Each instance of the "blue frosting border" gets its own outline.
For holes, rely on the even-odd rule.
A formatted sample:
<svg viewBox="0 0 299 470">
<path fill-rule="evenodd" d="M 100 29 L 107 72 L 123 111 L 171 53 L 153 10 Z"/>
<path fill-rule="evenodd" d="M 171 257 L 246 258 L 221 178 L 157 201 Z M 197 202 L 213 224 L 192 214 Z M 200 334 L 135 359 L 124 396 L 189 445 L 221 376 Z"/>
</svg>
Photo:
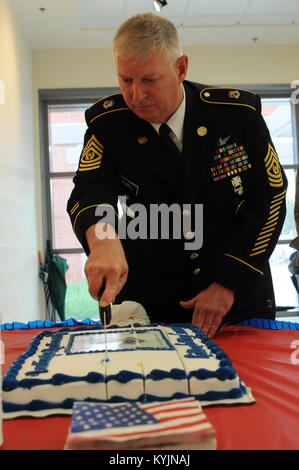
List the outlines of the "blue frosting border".
<svg viewBox="0 0 299 470">
<path fill-rule="evenodd" d="M 88 318 L 79 321 L 73 318 L 70 318 L 64 321 L 55 322 L 39 320 L 31 321 L 27 323 L 17 322 L 7 323 L 1 324 L 1 330 L 8 330 L 6 331 L 17 329 L 38 329 L 60 327 L 74 326 L 87 325 L 95 326 L 96 325 L 102 325 L 102 321 L 98 321 Z M 275 330 L 288 329 L 295 330 L 299 330 L 299 322 L 291 322 L 266 319 L 254 318 L 252 319 L 236 323 L 236 325 L 244 326 L 248 326 L 256 328 Z"/>
<path fill-rule="evenodd" d="M 74 330 L 68 328 L 64 328 L 58 331 L 53 332 L 47 330 L 40 333 L 33 338 L 28 348 L 11 366 L 4 376 L 2 386 L 3 391 L 11 391 L 19 387 L 30 389 L 33 387 L 46 384 L 59 385 L 72 382 L 85 381 L 92 383 L 101 382 L 105 382 L 105 377 L 100 373 L 92 371 L 85 376 L 72 376 L 65 374 L 54 374 L 51 379 L 32 378 L 17 380 L 17 376 L 25 361 L 30 357 L 34 356 L 38 348 L 41 340 L 48 336 L 51 341 L 49 348 L 41 352 L 40 359 L 38 363 L 33 362 L 34 370 L 25 373 L 32 377 L 47 372 L 47 367 L 52 358 L 59 352 L 61 341 L 64 335 L 70 332 L 78 332 L 83 334 L 92 331 L 98 331 L 100 327 L 94 327 L 81 327 Z M 130 371 L 120 371 L 119 373 L 106 377 L 106 382 L 112 380 L 116 380 L 122 383 L 126 383 L 132 380 L 139 379 L 144 380 L 143 374 L 133 373 Z M 162 380 L 165 376 L 165 371 L 161 371 L 161 375 L 156 371 L 151 378 L 155 377 L 154 380 Z M 169 347 L 168 350 L 173 350 L 175 349 L 163 333 L 158 330 L 164 340 Z M 174 369 L 168 373 L 168 377 L 178 378 L 179 374 Z M 112 326 L 108 329 L 123 329 L 123 327 L 117 326 Z M 158 323 L 148 325 L 154 328 Z M 141 325 L 135 324 L 135 327 L 142 327 Z M 130 332 L 129 328 L 127 331 Z"/>
<path fill-rule="evenodd" d="M 83 377 L 75 377 L 64 374 L 56 374 L 50 379 L 31 378 L 18 381 L 16 377 L 24 362 L 27 358 L 34 355 L 41 340 L 45 337 L 53 338 L 54 335 L 62 339 L 63 335 L 74 330 L 69 328 L 64 328 L 56 332 L 46 331 L 40 333 L 34 337 L 27 351 L 20 356 L 12 365 L 3 378 L 3 382 L 2 387 L 4 391 L 10 391 L 15 389 L 20 386 L 29 389 L 35 386 L 46 384 L 59 385 L 66 383 L 81 381 L 86 381 L 92 383 L 98 383 L 106 381 L 115 380 L 124 383 L 137 379 L 144 380 L 143 375 L 126 371 L 122 371 L 117 374 L 106 377 L 97 372 L 91 372 Z M 191 337 L 199 338 L 216 357 L 220 362 L 220 367 L 215 371 L 211 371 L 204 369 L 198 369 L 191 372 L 188 376 L 188 379 L 194 377 L 200 380 L 210 379 L 214 377 L 220 380 L 231 379 L 236 377 L 237 373 L 226 353 L 197 327 L 191 324 L 172 324 L 166 326 L 180 336 L 181 343 L 189 346 L 186 357 L 197 358 L 202 356 L 195 354 L 198 346 Z M 35 400 L 29 403 L 18 405 L 3 401 L 3 411 L 7 413 L 11 412 L 24 410 L 33 411 L 44 409 L 66 409 L 72 406 L 74 399 L 70 398 L 61 403 L 45 402 L 41 400 Z M 246 393 L 246 388 L 240 383 L 240 387 L 226 392 L 210 391 L 205 394 L 194 396 L 201 401 L 216 401 L 220 399 L 233 398 L 239 398 Z M 178 380 L 185 379 L 186 375 L 185 371 L 180 369 L 173 369 L 169 372 L 157 369 L 152 371 L 147 377 L 153 380 L 162 380 L 166 378 L 172 378 Z M 60 341 L 54 342 L 51 354 L 45 356 L 45 360 L 42 365 L 45 371 L 49 360 L 60 350 Z M 147 394 L 139 397 L 136 401 L 162 401 L 161 397 L 153 396 Z M 98 326 L 85 327 L 78 327 L 75 331 L 86 331 L 99 330 Z M 168 400 L 172 398 L 183 398 L 189 395 L 179 393 L 164 399 Z M 129 400 L 119 397 L 112 397 L 109 402 L 127 401 Z M 111 329 L 124 328 L 120 326 L 112 326 Z M 157 323 L 147 326 L 152 327 L 157 326 Z M 134 324 L 137 327 L 145 327 L 142 325 Z"/>
<path fill-rule="evenodd" d="M 17 322 L 7 323 L 1 324 L 1 330 L 8 330 L 6 331 L 17 329 L 39 329 L 61 327 L 78 326 L 82 325 L 89 326 L 87 325 L 94 326 L 102 326 L 102 323 L 99 319 L 98 321 L 88 318 L 84 319 L 80 321 L 73 318 L 68 319 L 63 321 L 56 322 L 52 322 L 48 320 L 42 321 L 44 320 L 39 320 L 31 321 L 27 323 Z M 119 328 L 115 324 L 108 327 L 113 329 L 114 327 Z M 140 326 L 137 322 L 134 326 Z"/>
<path fill-rule="evenodd" d="M 71 410 L 75 401 L 79 399 L 68 398 L 61 402 L 49 402 L 41 400 L 34 400 L 26 404 L 16 404 L 9 402 L 3 402 L 3 409 L 4 413 L 8 413 L 27 411 L 34 412 L 32 411 L 53 410 Z M 132 400 L 118 396 L 114 396 L 109 399 L 104 401 L 92 398 L 87 398 L 83 401 L 89 402 L 110 403 L 131 402 L 133 403 L 137 401 L 145 403 L 158 401 L 163 402 L 173 399 L 181 399 L 188 398 L 189 394 L 180 393 L 176 393 L 171 396 L 164 397 L 146 394 L 140 395 L 136 400 Z M 237 399 L 242 397 L 246 392 L 246 388 L 241 383 L 239 388 L 235 388 L 228 391 L 210 391 L 204 394 L 194 395 L 194 398 L 200 401 L 215 401 L 229 399 Z"/>
</svg>

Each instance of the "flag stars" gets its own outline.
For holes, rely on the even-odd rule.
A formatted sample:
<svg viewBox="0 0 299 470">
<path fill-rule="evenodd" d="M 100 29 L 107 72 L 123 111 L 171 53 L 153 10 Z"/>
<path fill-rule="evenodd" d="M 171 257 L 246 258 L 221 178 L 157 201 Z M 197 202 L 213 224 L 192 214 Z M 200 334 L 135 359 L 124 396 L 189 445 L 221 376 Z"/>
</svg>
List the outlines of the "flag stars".
<svg viewBox="0 0 299 470">
<path fill-rule="evenodd" d="M 81 412 L 82 413 L 78 416 L 74 411 L 72 425 L 72 432 L 75 433 L 97 429 L 108 429 L 121 427 L 138 426 L 148 424 L 155 424 L 157 421 L 149 413 L 144 410 L 140 410 L 137 405 L 133 404 L 120 405 L 112 408 L 99 403 L 96 407 L 91 408 L 83 404 L 82 408 L 78 403 L 78 407 Z"/>
</svg>

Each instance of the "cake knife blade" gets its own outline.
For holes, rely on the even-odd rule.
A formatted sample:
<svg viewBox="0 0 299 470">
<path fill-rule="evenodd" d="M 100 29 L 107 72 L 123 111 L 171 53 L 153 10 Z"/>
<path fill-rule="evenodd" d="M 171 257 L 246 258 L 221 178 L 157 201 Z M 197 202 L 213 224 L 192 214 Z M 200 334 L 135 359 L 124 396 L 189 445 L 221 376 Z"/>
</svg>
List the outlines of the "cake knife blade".
<svg viewBox="0 0 299 470">
<path fill-rule="evenodd" d="M 108 306 L 102 307 L 100 305 L 99 303 L 99 313 L 100 319 L 105 329 L 107 324 L 108 326 L 111 320 L 111 304 L 106 305 Z M 98 300 L 100 301 L 101 298 L 104 292 L 106 284 L 106 281 L 104 280 L 102 285 L 98 293 Z"/>
<path fill-rule="evenodd" d="M 105 383 L 106 395 L 106 399 L 108 399 L 108 394 L 106 378 L 107 376 L 107 370 L 108 356 L 107 339 L 106 326 L 110 323 L 111 319 L 111 303 L 107 306 L 103 307 L 101 307 L 99 303 L 99 314 L 101 321 L 104 326 L 105 350 Z M 105 290 L 106 284 L 106 280 L 104 279 L 101 287 L 98 293 L 98 298 L 99 302 L 100 302 L 102 296 Z"/>
</svg>

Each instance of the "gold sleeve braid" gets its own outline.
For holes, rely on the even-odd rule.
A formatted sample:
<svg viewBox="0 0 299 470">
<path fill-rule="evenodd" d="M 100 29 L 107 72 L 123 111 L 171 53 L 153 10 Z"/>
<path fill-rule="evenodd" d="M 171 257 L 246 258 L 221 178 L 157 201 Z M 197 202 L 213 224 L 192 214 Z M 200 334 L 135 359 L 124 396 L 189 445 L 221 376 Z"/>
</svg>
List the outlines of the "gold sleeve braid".
<svg viewBox="0 0 299 470">
<path fill-rule="evenodd" d="M 280 210 L 285 198 L 286 190 L 281 193 L 274 196 L 270 204 L 269 215 L 266 222 L 258 236 L 258 237 L 251 252 L 250 257 L 252 257 L 265 252 L 267 248 L 273 234 L 276 228 L 277 224 L 280 219 Z"/>
</svg>

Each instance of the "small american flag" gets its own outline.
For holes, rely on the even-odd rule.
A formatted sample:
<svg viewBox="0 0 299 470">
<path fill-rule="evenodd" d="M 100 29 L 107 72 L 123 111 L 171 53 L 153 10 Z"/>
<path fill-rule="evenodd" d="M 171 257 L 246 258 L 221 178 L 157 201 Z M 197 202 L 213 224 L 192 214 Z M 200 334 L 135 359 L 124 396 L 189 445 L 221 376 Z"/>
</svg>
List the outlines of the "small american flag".
<svg viewBox="0 0 299 470">
<path fill-rule="evenodd" d="M 145 404 L 137 402 L 133 403 L 126 402 L 113 404 L 89 402 L 74 402 L 72 422 L 67 443 L 70 449 L 74 445 L 89 441 L 99 448 L 119 448 L 120 444 L 131 441 L 137 442 L 143 446 L 156 442 L 179 441 L 183 437 L 183 441 L 201 441 L 203 434 L 211 436 L 214 432 L 213 428 L 202 411 L 200 404 L 192 396 L 190 398 Z M 98 446 L 101 442 L 103 447 Z"/>
</svg>

